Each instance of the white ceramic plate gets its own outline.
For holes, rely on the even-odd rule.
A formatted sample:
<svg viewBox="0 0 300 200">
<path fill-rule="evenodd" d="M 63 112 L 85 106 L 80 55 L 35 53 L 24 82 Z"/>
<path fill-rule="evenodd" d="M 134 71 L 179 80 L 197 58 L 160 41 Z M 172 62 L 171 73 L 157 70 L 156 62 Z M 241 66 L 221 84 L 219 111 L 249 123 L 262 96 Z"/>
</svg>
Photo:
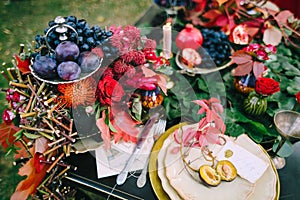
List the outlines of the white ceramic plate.
<svg viewBox="0 0 300 200">
<path fill-rule="evenodd" d="M 172 154 L 173 149 L 179 146 L 176 142 L 172 142 L 168 147 L 166 151 L 164 160 L 166 177 L 169 181 L 171 185 L 183 199 L 188 200 L 198 200 L 202 197 L 206 197 L 204 199 L 222 200 L 226 199 L 235 200 L 243 200 L 248 199 L 253 192 L 255 187 L 255 185 L 242 178 L 238 177 L 232 182 L 221 182 L 221 184 L 216 187 L 210 187 L 203 185 L 198 177 L 198 173 L 189 171 L 185 166 L 181 158 L 180 154 Z M 197 169 L 204 164 L 211 164 L 203 159 L 196 159 L 203 155 L 202 154 L 200 149 L 192 148 L 190 151 L 189 156 L 185 159 L 188 160 L 193 161 L 193 168 Z M 211 151 L 216 152 L 215 148 Z M 193 176 L 192 178 L 191 173 Z"/>
<path fill-rule="evenodd" d="M 159 199 L 169 199 L 165 196 L 167 195 L 172 199 L 176 199 L 180 198 L 187 199 L 235 199 L 242 200 L 246 199 L 257 200 L 257 199 L 264 200 L 278 199 L 279 195 L 279 184 L 277 172 L 268 155 L 262 147 L 254 143 L 248 136 L 244 135 L 241 136 L 235 141 L 240 145 L 252 153 L 259 156 L 263 160 L 269 163 L 269 166 L 261 178 L 254 184 L 251 183 L 239 177 L 232 182 L 222 182 L 218 187 L 206 187 L 194 178 L 190 176 L 189 171 L 185 170 L 184 166 L 179 154 L 171 154 L 170 151 L 179 144 L 172 142 L 173 138 L 173 133 L 169 133 L 167 137 L 162 137 L 164 141 L 163 142 L 158 140 L 158 144 L 160 145 L 159 149 L 156 146 L 155 150 L 159 150 L 156 159 L 157 163 L 157 171 L 150 172 L 150 179 L 153 187 Z M 166 167 L 165 171 L 161 169 L 162 161 Z M 156 176 L 159 176 L 159 181 L 157 181 Z M 165 155 L 165 159 L 162 160 L 163 155 Z M 195 161 L 195 166 L 199 165 Z M 194 153 L 198 153 L 196 149 Z M 153 171 L 153 164 L 151 168 Z M 181 175 L 178 175 L 179 171 Z"/>
</svg>

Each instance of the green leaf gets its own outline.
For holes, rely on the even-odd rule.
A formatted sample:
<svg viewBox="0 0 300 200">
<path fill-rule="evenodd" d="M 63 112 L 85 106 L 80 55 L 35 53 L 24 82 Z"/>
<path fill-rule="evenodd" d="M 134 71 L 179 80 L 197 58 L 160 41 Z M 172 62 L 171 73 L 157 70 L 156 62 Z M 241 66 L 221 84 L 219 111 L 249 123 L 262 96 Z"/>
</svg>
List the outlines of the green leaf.
<svg viewBox="0 0 300 200">
<path fill-rule="evenodd" d="M 269 132 L 263 124 L 258 122 L 252 121 L 250 123 L 253 127 L 253 128 L 257 130 L 257 132 L 262 133 L 263 135 L 270 136 L 274 136 L 271 134 L 269 134 Z"/>
<path fill-rule="evenodd" d="M 117 131 L 113 126 L 110 121 L 109 121 L 108 125 L 110 130 L 111 130 L 111 131 L 116 133 Z"/>
<path fill-rule="evenodd" d="M 226 125 L 226 130 L 225 134 L 233 137 L 238 137 L 240 135 L 245 133 L 245 129 L 241 126 L 239 124 L 233 123 L 228 123 L 224 124 Z"/>
<path fill-rule="evenodd" d="M 36 139 L 40 137 L 40 135 L 33 134 L 26 132 L 23 133 L 25 137 L 26 136 L 28 139 L 32 139 L 32 140 Z"/>
<path fill-rule="evenodd" d="M 194 81 L 196 81 L 198 89 L 202 90 L 206 92 L 208 92 L 208 90 L 207 86 L 205 82 L 202 78 L 198 78 Z"/>
<path fill-rule="evenodd" d="M 251 139 L 255 141 L 255 142 L 259 144 L 260 143 L 263 141 L 263 134 L 261 134 L 257 132 L 253 131 L 249 132 L 247 130 L 247 133 Z"/>
<path fill-rule="evenodd" d="M 292 95 L 293 95 L 300 91 L 300 77 L 296 77 L 291 81 L 289 82 L 287 88 L 287 92 Z"/>
<path fill-rule="evenodd" d="M 131 110 L 133 114 L 135 119 L 139 121 L 141 120 L 142 112 L 142 101 L 141 103 L 139 96 L 138 98 L 134 98 L 133 101 L 132 108 Z"/>
<path fill-rule="evenodd" d="M 225 109 L 226 113 L 226 119 L 224 119 L 230 123 L 237 122 L 241 122 L 246 123 L 251 121 L 251 120 L 241 113 L 238 109 L 234 108 L 230 109 L 226 108 L 228 109 Z"/>
<path fill-rule="evenodd" d="M 21 139 L 22 138 L 24 129 L 21 129 L 14 134 L 15 140 L 16 141 Z"/>
</svg>

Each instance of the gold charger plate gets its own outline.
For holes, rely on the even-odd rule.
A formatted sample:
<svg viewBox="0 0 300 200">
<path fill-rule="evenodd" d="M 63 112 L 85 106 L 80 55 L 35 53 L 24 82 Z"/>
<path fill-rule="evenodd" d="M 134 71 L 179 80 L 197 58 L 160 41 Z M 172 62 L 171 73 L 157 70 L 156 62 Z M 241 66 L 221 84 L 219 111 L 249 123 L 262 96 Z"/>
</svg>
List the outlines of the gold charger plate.
<svg viewBox="0 0 300 200">
<path fill-rule="evenodd" d="M 154 146 L 150 155 L 149 166 L 149 175 L 151 184 L 155 193 L 159 200 L 160 199 L 170 199 L 168 195 L 164 190 L 160 179 L 158 175 L 157 162 L 157 160 L 158 154 L 162 147 L 164 142 L 174 131 L 182 126 L 186 125 L 186 123 L 182 123 L 174 126 L 169 129 L 163 134 L 161 136 L 156 142 Z M 262 151 L 270 160 L 271 167 L 276 177 L 276 190 L 275 199 L 278 200 L 279 198 L 280 185 L 277 171 L 271 159 L 265 150 L 259 145 L 258 145 L 262 150 Z"/>
</svg>

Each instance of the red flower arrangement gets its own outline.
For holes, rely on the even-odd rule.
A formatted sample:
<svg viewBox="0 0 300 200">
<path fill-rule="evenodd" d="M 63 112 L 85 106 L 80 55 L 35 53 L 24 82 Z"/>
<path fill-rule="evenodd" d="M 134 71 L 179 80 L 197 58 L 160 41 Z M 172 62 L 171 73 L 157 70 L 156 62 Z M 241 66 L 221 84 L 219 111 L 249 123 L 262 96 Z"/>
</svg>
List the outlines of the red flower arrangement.
<svg viewBox="0 0 300 200">
<path fill-rule="evenodd" d="M 278 82 L 271 78 L 261 77 L 256 80 L 255 85 L 255 91 L 251 92 L 248 96 L 244 101 L 243 107 L 245 112 L 248 114 L 253 115 L 260 115 L 265 113 L 268 105 L 267 98 L 265 98 L 275 93 L 280 91 L 280 87 Z"/>
<path fill-rule="evenodd" d="M 112 138 L 116 143 L 120 140 L 136 142 L 139 131 L 136 125 L 142 123 L 141 117 L 135 117 L 134 114 L 141 115 L 142 110 L 137 110 L 136 108 L 149 109 L 147 108 L 143 108 L 141 100 L 142 91 L 155 91 L 157 88 L 166 94 L 166 87 L 167 81 L 165 75 L 155 72 L 155 70 L 163 65 L 167 65 L 168 61 L 161 57 L 157 56 L 155 51 L 156 45 L 156 41 L 142 37 L 140 36 L 140 30 L 133 26 L 127 26 L 125 27 L 111 27 L 110 29 L 114 33 L 110 40 L 110 42 L 113 47 L 118 49 L 119 54 L 107 67 L 103 68 L 102 75 L 97 85 L 96 97 L 99 103 L 96 109 L 96 123 L 106 147 L 109 148 L 111 140 Z M 135 104 L 135 110 L 134 113 L 130 112 Z M 136 102 L 131 100 L 135 98 L 139 99 Z M 140 104 L 140 106 L 136 106 L 136 104 Z"/>
<path fill-rule="evenodd" d="M 269 78 L 261 77 L 262 78 L 258 78 L 255 85 L 255 89 L 256 93 L 263 95 L 269 96 L 275 93 L 280 91 L 279 83 L 273 79 Z"/>
</svg>

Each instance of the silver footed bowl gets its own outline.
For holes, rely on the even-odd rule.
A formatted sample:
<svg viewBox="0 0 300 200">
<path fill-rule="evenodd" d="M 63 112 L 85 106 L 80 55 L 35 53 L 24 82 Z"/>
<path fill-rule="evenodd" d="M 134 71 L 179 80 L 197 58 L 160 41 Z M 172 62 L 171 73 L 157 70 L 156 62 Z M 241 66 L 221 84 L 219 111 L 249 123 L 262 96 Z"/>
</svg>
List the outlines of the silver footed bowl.
<svg viewBox="0 0 300 200">
<path fill-rule="evenodd" d="M 294 143 L 300 140 L 300 113 L 294 111 L 288 110 L 284 110 L 277 112 L 274 116 L 274 122 L 278 132 L 284 137 L 290 141 L 290 142 Z"/>
</svg>

